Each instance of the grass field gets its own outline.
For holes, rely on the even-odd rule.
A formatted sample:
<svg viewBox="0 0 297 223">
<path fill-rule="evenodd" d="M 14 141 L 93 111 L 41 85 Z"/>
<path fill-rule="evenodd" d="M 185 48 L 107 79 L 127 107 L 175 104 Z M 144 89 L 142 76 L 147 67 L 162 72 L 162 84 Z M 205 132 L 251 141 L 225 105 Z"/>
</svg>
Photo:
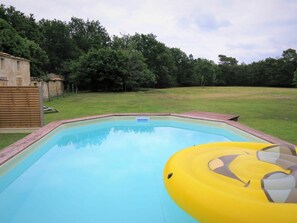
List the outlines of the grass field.
<svg viewBox="0 0 297 223">
<path fill-rule="evenodd" d="M 46 105 L 59 109 L 59 113 L 45 114 L 45 123 L 57 120 L 101 114 L 109 113 L 132 112 L 164 112 L 179 113 L 191 111 L 204 111 L 240 115 L 240 122 L 251 127 L 295 144 L 297 144 L 297 89 L 277 88 L 236 87 L 235 87 L 193 87 L 189 88 L 154 89 L 145 91 L 122 93 L 83 93 L 57 98 L 50 102 L 45 102 Z M 0 134 L 0 149 L 8 145 L 18 139 L 24 137 L 24 134 L 17 134 L 9 135 Z"/>
</svg>

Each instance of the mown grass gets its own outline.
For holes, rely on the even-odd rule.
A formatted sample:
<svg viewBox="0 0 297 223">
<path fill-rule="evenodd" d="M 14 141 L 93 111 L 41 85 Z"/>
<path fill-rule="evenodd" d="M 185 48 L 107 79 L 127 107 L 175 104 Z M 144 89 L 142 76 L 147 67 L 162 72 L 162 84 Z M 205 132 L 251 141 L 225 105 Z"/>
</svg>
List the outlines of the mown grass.
<svg viewBox="0 0 297 223">
<path fill-rule="evenodd" d="M 7 146 L 24 137 L 28 134 L 25 133 L 11 133 L 7 134 L 0 134 L 0 149 L 1 149 Z"/>
<path fill-rule="evenodd" d="M 254 128 L 295 144 L 297 144 L 297 89 L 277 88 L 235 87 L 192 87 L 188 88 L 155 89 L 143 91 L 123 93 L 85 93 L 57 98 L 50 102 L 45 102 L 46 105 L 59 109 L 59 113 L 45 114 L 45 123 L 57 120 L 88 116 L 109 113 L 132 112 L 164 112 L 179 113 L 191 111 L 205 111 L 240 115 L 240 122 Z M 0 145 L 3 147 L 3 142 Z"/>
</svg>

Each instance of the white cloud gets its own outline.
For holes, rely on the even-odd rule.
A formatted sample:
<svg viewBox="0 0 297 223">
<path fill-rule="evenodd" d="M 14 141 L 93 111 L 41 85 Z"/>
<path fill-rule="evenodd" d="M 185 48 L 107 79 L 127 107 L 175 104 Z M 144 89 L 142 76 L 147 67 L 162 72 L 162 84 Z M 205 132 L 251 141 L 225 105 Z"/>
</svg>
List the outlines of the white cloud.
<svg viewBox="0 0 297 223">
<path fill-rule="evenodd" d="M 28 0 L 1 0 L 4 5 L 12 5 L 26 14 L 33 13 L 37 19 L 46 18 L 67 21 L 73 16 L 85 19 L 99 20 L 109 33 L 113 35 L 141 33 L 152 33 L 157 35 L 158 40 L 171 47 L 179 47 L 188 54 L 192 54 L 196 57 L 211 59 L 217 62 L 219 54 L 235 57 L 240 61 L 249 62 L 271 57 L 281 56 L 283 50 L 290 48 L 297 49 L 297 12 L 297 0 L 252 0 L 248 1 L 236 0 L 190 0 L 186 1 L 178 0 L 173 1 L 167 0 L 89 0 L 85 1 L 81 0 L 42 0 L 38 1 Z"/>
</svg>

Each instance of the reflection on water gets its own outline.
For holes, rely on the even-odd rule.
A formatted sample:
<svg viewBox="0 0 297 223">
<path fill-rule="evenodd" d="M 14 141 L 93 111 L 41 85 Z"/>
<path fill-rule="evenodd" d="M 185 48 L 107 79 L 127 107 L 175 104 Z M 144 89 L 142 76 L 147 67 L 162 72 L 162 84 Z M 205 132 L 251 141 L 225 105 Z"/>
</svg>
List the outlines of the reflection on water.
<svg viewBox="0 0 297 223">
<path fill-rule="evenodd" d="M 57 146 L 62 147 L 70 145 L 74 145 L 76 149 L 80 149 L 84 147 L 86 145 L 97 146 L 99 147 L 109 135 L 114 134 L 125 134 L 123 133 L 132 134 L 138 134 L 153 133 L 154 131 L 154 127 L 145 126 L 128 127 L 120 126 L 118 127 L 114 127 L 94 130 L 92 129 L 85 129 L 84 131 L 76 132 L 70 132 L 65 134 L 64 133 L 62 138 L 56 144 Z"/>
</svg>

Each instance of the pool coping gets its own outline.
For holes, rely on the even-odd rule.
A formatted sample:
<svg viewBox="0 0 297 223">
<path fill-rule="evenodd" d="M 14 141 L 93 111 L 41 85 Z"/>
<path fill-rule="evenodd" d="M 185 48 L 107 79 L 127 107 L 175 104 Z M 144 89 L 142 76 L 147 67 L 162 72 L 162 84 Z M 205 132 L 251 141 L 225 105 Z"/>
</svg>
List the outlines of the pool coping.
<svg viewBox="0 0 297 223">
<path fill-rule="evenodd" d="M 259 131 L 237 122 L 239 116 L 223 114 L 216 113 L 202 112 L 188 112 L 186 113 L 177 114 L 175 113 L 115 113 L 84 117 L 80 118 L 69 119 L 56 121 L 50 123 L 44 126 L 39 129 L 16 142 L 6 147 L 0 151 L 0 166 L 15 156 L 20 153 L 31 145 L 44 137 L 55 129 L 62 125 L 75 122 L 84 121 L 103 118 L 114 117 L 137 116 L 167 116 L 185 118 L 196 119 L 201 120 L 218 122 L 227 124 L 266 141 L 273 144 L 281 144 L 290 145 L 295 147 L 295 145 L 293 144 Z"/>
</svg>

